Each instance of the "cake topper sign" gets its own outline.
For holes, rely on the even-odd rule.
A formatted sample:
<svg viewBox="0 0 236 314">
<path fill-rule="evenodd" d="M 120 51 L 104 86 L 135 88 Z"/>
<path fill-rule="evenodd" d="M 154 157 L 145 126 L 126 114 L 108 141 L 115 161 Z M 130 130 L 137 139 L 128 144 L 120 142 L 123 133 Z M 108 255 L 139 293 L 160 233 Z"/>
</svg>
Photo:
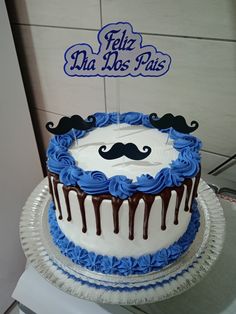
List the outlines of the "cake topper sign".
<svg viewBox="0 0 236 314">
<path fill-rule="evenodd" d="M 127 22 L 120 22 L 106 25 L 99 32 L 97 36 L 99 47 L 98 52 L 95 52 L 89 44 L 83 43 L 75 44 L 67 49 L 64 56 L 65 58 L 64 72 L 69 76 L 88 77 L 98 76 L 103 77 L 123 77 L 130 76 L 135 77 L 139 76 L 148 77 L 158 77 L 167 73 L 171 64 L 171 57 L 167 54 L 160 51 L 152 45 L 143 45 L 143 40 L 141 34 L 133 31 L 132 25 Z"/>
</svg>

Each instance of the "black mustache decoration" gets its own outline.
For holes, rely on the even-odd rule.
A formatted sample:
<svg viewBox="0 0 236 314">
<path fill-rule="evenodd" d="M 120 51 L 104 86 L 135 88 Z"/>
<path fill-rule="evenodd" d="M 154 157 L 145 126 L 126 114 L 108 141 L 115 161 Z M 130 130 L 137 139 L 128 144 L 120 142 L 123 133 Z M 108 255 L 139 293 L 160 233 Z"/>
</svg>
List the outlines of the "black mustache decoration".
<svg viewBox="0 0 236 314">
<path fill-rule="evenodd" d="M 135 144 L 131 143 L 124 144 L 120 142 L 118 142 L 113 145 L 109 151 L 105 152 L 104 150 L 106 150 L 106 146 L 104 145 L 100 147 L 98 151 L 101 156 L 105 159 L 109 160 L 116 159 L 120 157 L 125 156 L 129 158 L 130 159 L 137 160 L 141 160 L 146 158 L 151 152 L 151 148 L 148 146 L 144 146 L 143 148 L 144 152 L 141 152 Z"/>
<path fill-rule="evenodd" d="M 172 127 L 177 131 L 183 133 L 190 133 L 194 131 L 198 128 L 199 125 L 197 121 L 192 121 L 191 123 L 191 127 L 187 125 L 186 121 L 184 117 L 180 115 L 176 116 L 174 116 L 170 113 L 168 113 L 163 116 L 159 119 L 158 118 L 156 113 L 153 113 L 149 115 L 150 124 L 151 123 L 155 128 L 160 129 L 166 129 Z"/>
<path fill-rule="evenodd" d="M 77 115 L 74 115 L 70 117 L 62 117 L 56 127 L 52 128 L 54 125 L 54 123 L 50 121 L 46 125 L 47 130 L 52 133 L 56 135 L 60 135 L 64 134 L 68 132 L 72 129 L 81 130 L 87 130 L 93 127 L 95 127 L 96 122 L 96 118 L 92 115 L 88 116 L 87 121 L 84 120 L 81 116 Z"/>
</svg>

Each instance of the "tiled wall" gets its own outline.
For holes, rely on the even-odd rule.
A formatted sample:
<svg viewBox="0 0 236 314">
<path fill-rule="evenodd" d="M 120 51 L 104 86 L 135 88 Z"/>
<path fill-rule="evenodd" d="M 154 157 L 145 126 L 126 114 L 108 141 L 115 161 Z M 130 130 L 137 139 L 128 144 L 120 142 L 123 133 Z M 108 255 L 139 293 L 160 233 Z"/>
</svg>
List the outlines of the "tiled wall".
<svg viewBox="0 0 236 314">
<path fill-rule="evenodd" d="M 32 113 L 35 117 L 40 136 L 45 150 L 49 136 L 44 129 L 45 123 L 50 120 L 57 122 L 61 115 L 78 113 L 85 116 L 95 111 L 114 110 L 116 106 L 117 86 L 112 78 L 70 78 L 65 75 L 62 69 L 64 63 L 63 55 L 66 48 L 74 43 L 85 42 L 97 47 L 96 35 L 101 26 L 109 22 L 130 21 L 135 30 L 142 33 L 145 43 L 152 44 L 169 53 L 173 61 L 173 66 L 167 75 L 161 78 L 119 78 L 119 90 L 121 111 L 134 110 L 149 113 L 154 111 L 162 114 L 169 112 L 185 115 L 188 121 L 198 120 L 201 126 L 196 133 L 204 142 L 203 153 L 203 169 L 210 170 L 236 151 L 236 133 L 235 128 L 236 114 L 236 2 L 229 0 L 222 1 L 210 0 L 112 0 L 39 0 L 9 0 L 7 3 L 25 83 Z M 230 168 L 220 174 L 222 177 L 236 180 L 236 161 L 232 161 Z"/>
</svg>

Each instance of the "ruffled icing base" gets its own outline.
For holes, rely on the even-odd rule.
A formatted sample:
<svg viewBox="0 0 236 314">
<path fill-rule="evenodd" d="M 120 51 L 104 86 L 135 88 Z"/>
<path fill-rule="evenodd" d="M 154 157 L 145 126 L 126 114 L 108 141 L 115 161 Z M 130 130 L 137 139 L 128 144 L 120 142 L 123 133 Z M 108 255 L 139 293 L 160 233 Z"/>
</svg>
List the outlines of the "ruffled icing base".
<svg viewBox="0 0 236 314">
<path fill-rule="evenodd" d="M 69 240 L 61 230 L 56 219 L 56 211 L 53 202 L 50 203 L 48 214 L 49 225 L 54 244 L 59 248 L 61 253 L 69 258 L 75 263 L 92 271 L 100 272 L 106 274 L 112 274 L 124 276 L 139 274 L 145 274 L 153 271 L 157 271 L 168 265 L 178 259 L 190 246 L 195 238 L 195 237 L 200 225 L 200 214 L 198 209 L 196 200 L 194 200 L 192 208 L 192 213 L 189 225 L 185 233 L 175 242 L 167 248 L 164 248 L 154 253 L 143 255 L 138 258 L 128 257 L 118 258 L 114 256 L 108 256 L 97 254 L 93 252 L 90 252 Z"/>
</svg>

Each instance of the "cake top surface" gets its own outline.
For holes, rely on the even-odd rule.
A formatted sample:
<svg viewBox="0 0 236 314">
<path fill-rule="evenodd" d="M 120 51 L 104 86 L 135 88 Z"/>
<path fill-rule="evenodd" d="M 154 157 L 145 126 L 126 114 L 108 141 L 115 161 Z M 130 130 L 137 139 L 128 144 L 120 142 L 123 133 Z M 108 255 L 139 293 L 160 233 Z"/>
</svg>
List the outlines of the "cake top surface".
<svg viewBox="0 0 236 314">
<path fill-rule="evenodd" d="M 177 160 L 179 152 L 173 147 L 173 140 L 169 139 L 167 144 L 168 134 L 159 132 L 156 129 L 148 128 L 142 125 L 130 125 L 126 123 L 123 123 L 118 126 L 118 124 L 114 124 L 101 128 L 96 128 L 91 135 L 87 134 L 69 148 L 69 151 L 76 161 L 78 166 L 87 171 L 91 171 L 98 170 L 103 172 L 108 178 L 117 175 L 124 175 L 135 181 L 137 177 L 144 173 L 147 173 L 154 177 L 162 168 L 168 167 L 172 160 Z M 140 151 L 143 151 L 143 146 L 148 145 L 152 149 L 150 154 L 145 159 L 139 160 L 133 160 L 124 155 L 118 158 L 108 160 L 103 158 L 98 151 L 101 146 L 105 145 L 107 151 L 110 151 L 116 142 L 124 143 L 122 144 L 134 143 Z"/>
<path fill-rule="evenodd" d="M 178 132 L 171 128 L 159 131 L 152 126 L 149 120 L 149 116 L 141 113 L 133 112 L 119 114 L 115 113 L 96 113 L 96 127 L 88 131 L 80 131 L 76 130 L 68 132 L 64 135 L 57 135 L 52 138 L 49 145 L 47 153 L 48 159 L 47 164 L 50 171 L 59 175 L 61 182 L 65 185 L 79 186 L 85 192 L 89 194 L 100 194 L 109 193 L 120 198 L 125 199 L 137 192 L 144 192 L 150 194 L 159 194 L 165 187 L 178 186 L 183 182 L 185 178 L 191 178 L 199 172 L 200 162 L 200 156 L 199 151 L 201 147 L 201 143 L 199 139 L 191 135 Z M 151 152 L 145 159 L 139 160 L 134 160 L 124 156 L 110 160 L 106 160 L 100 155 L 98 151 L 101 146 L 105 145 L 107 152 L 117 141 L 125 144 L 130 143 L 134 143 L 140 151 L 144 151 L 144 146 L 151 147 Z M 119 119 L 120 125 L 116 125 Z M 73 140 L 76 136 L 77 141 Z"/>
</svg>

